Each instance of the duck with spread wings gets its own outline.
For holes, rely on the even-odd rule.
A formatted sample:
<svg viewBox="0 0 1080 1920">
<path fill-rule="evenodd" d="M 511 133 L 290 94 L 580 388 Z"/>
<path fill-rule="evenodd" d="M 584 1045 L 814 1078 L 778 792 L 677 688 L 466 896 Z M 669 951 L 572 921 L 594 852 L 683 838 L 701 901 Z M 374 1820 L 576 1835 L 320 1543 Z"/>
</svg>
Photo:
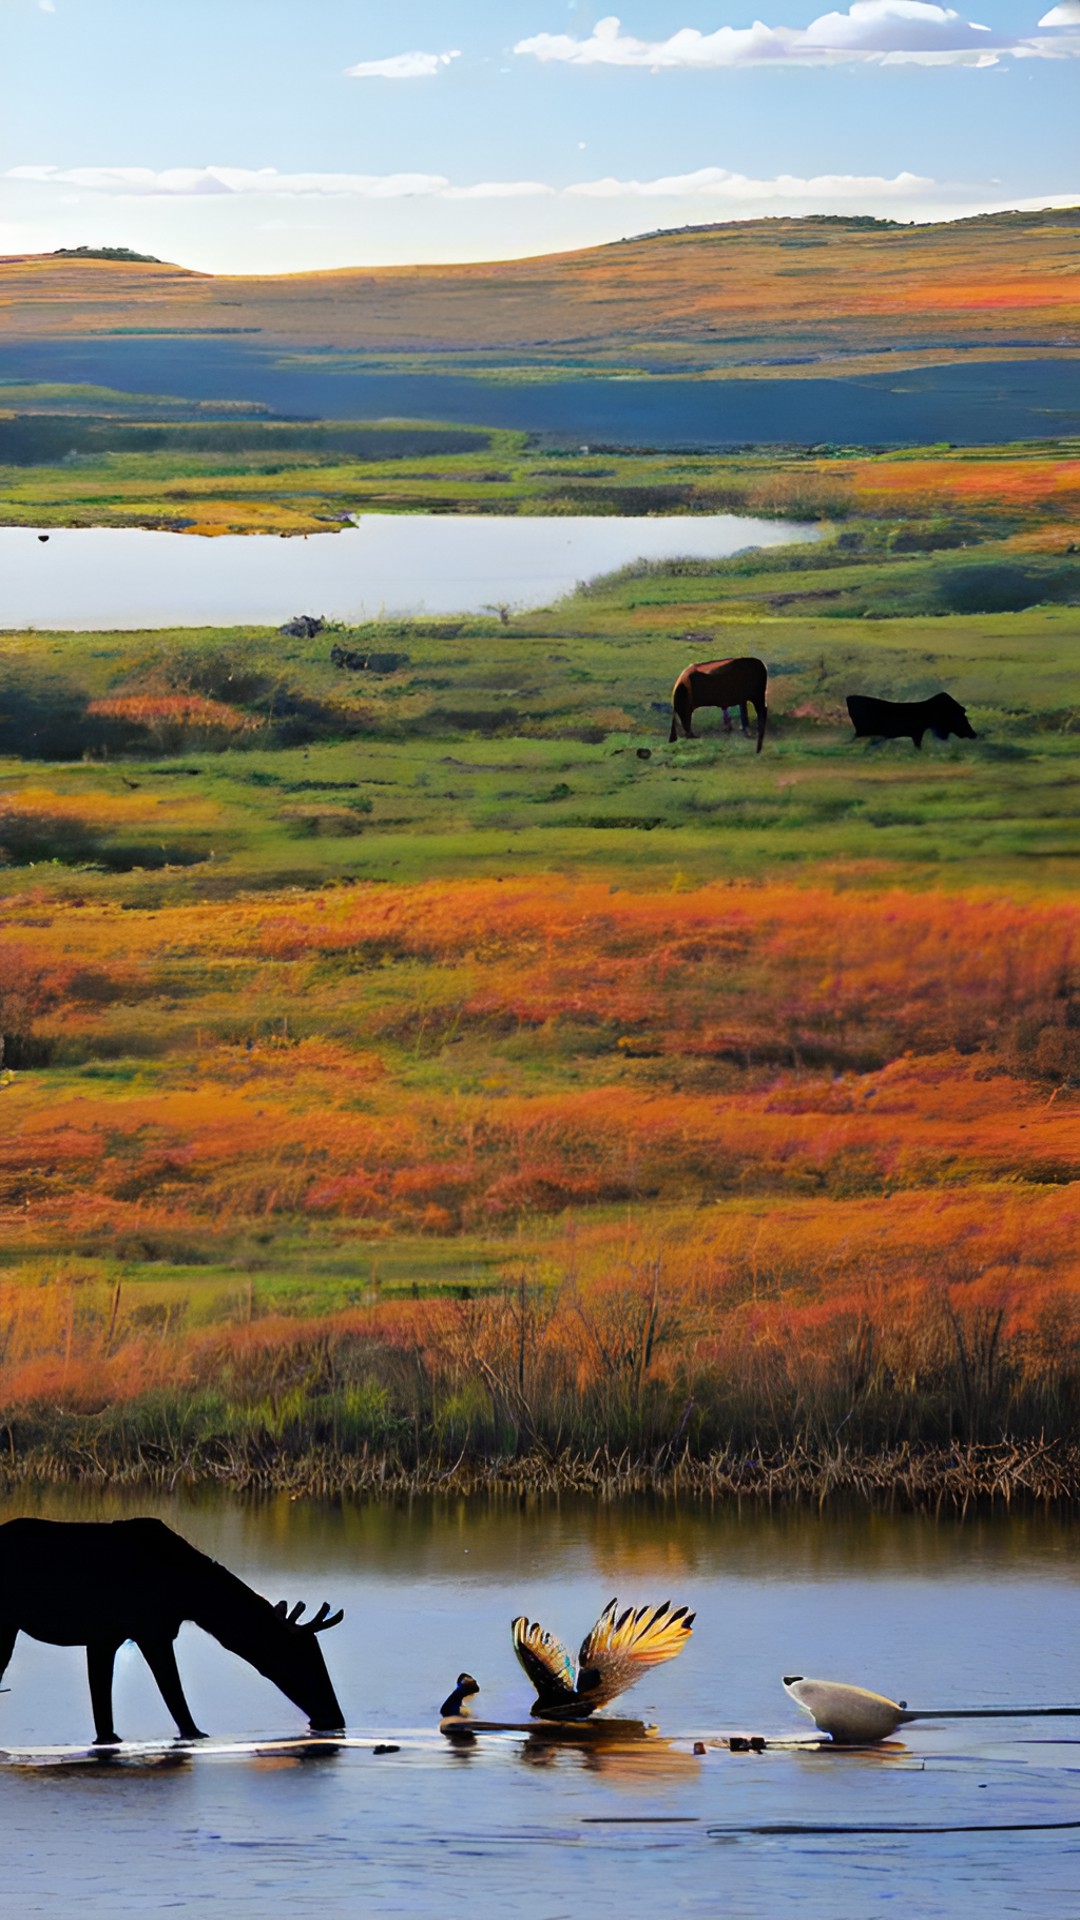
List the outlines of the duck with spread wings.
<svg viewBox="0 0 1080 1920">
<path fill-rule="evenodd" d="M 565 1647 L 549 1632 L 523 1615 L 512 1621 L 513 1649 L 538 1694 L 530 1713 L 542 1719 L 582 1720 L 618 1697 L 642 1677 L 646 1669 L 676 1656 L 689 1638 L 696 1615 L 684 1606 L 673 1608 L 668 1600 L 658 1606 L 629 1607 L 620 1613 L 613 1598 L 582 1643 L 576 1664 Z"/>
</svg>

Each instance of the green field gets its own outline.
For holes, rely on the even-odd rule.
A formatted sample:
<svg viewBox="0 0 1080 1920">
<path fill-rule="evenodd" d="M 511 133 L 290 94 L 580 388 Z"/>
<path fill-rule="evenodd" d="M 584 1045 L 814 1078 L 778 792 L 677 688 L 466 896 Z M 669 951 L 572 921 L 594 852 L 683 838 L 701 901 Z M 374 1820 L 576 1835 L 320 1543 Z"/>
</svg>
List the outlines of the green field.
<svg viewBox="0 0 1080 1920">
<path fill-rule="evenodd" d="M 307 641 L 256 630 L 9 635 L 0 639 L 4 686 L 0 715 L 7 891 L 71 886 L 124 898 L 222 896 L 244 888 L 491 871 L 587 867 L 631 871 L 644 880 L 678 869 L 689 880 L 866 861 L 960 883 L 1065 876 L 1075 855 L 1078 768 L 1074 702 L 1077 620 L 1070 606 L 1042 605 L 1015 613 L 844 618 L 811 613 L 824 580 L 845 596 L 849 611 L 931 592 L 946 570 L 944 561 L 864 562 L 826 547 L 630 571 L 542 613 L 327 630 Z M 769 736 L 762 756 L 705 712 L 698 741 L 668 744 L 671 684 L 688 660 L 746 654 L 763 656 L 771 669 Z M 944 686 L 969 708 L 977 743 L 855 744 L 843 702 L 850 691 L 916 699 Z M 375 656 L 385 671 L 344 671 L 330 663 L 331 645 Z M 48 789 L 74 811 L 62 820 L 41 797 L 14 818 L 16 797 L 40 790 L 48 760 Z M 141 691 L 156 704 L 144 723 L 130 718 L 123 702 Z M 113 799 L 122 818 L 93 817 L 96 802 Z M 247 728 L 232 732 L 214 723 L 223 707 Z M 190 696 L 218 707 L 184 716 Z M 977 571 L 951 563 L 951 581 Z"/>
</svg>

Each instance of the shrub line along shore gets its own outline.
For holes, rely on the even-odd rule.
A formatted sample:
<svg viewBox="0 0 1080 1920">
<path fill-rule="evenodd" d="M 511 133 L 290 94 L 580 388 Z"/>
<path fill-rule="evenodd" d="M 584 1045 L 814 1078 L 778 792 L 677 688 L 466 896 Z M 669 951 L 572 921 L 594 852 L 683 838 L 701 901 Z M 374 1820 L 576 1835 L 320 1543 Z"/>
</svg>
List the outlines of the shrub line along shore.
<svg viewBox="0 0 1080 1920">
<path fill-rule="evenodd" d="M 905 1445 L 876 1454 L 837 1448 L 820 1452 L 796 1444 L 784 1453 L 645 1458 L 599 1450 L 589 1458 L 533 1451 L 516 1457 L 445 1461 L 436 1456 L 411 1467 L 394 1455 L 365 1450 L 352 1455 L 317 1449 L 296 1457 L 270 1450 L 166 1457 L 160 1449 L 134 1449 L 127 1458 L 100 1458 L 90 1444 L 54 1451 L 38 1448 L 0 1460 L 0 1496 L 36 1486 L 126 1489 L 169 1494 L 212 1486 L 249 1497 L 285 1493 L 296 1499 L 400 1499 L 451 1494 L 493 1500 L 583 1495 L 603 1502 L 645 1495 L 696 1502 L 761 1505 L 835 1506 L 954 1515 L 1002 1507 L 1073 1507 L 1080 1498 L 1080 1447 L 1071 1442 L 1003 1442 L 985 1446 L 916 1447 Z"/>
</svg>

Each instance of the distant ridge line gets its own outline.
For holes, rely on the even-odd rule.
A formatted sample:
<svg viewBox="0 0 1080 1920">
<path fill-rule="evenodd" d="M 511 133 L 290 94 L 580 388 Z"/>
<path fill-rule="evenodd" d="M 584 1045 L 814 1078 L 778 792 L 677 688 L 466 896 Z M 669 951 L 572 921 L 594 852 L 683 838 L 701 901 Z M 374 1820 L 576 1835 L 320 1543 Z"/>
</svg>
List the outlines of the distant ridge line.
<svg viewBox="0 0 1080 1920">
<path fill-rule="evenodd" d="M 460 370 L 484 355 L 511 378 L 523 367 L 559 367 L 569 354 L 579 369 L 615 375 L 728 374 L 735 367 L 871 360 L 976 346 L 1000 357 L 1035 339 L 1063 355 L 1080 347 L 1080 211 L 1079 207 L 998 213 L 927 225 L 907 225 L 863 214 L 809 215 L 672 228 L 574 251 L 505 260 L 322 269 L 309 273 L 207 273 L 118 249 L 79 248 L 0 261 L 0 339 L 33 341 L 111 335 L 174 336 L 179 353 L 185 336 L 249 336 L 250 351 L 288 344 L 303 354 L 394 355 L 398 371 Z"/>
</svg>

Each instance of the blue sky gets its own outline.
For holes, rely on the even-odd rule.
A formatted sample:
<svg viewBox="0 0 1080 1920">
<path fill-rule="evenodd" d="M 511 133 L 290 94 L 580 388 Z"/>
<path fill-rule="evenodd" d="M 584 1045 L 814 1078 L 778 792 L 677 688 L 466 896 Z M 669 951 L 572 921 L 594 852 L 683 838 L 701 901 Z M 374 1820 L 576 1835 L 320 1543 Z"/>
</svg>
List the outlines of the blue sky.
<svg viewBox="0 0 1080 1920">
<path fill-rule="evenodd" d="M 953 7 L 924 0 L 677 0 L 616 0 L 618 15 L 581 0 L 175 0 L 0 0 L 0 253 L 49 250 L 65 244 L 124 244 L 203 270 L 280 272 L 351 265 L 495 258 L 573 248 L 646 230 L 768 214 L 849 211 L 923 220 L 1012 205 L 1080 202 L 1080 0 L 976 0 Z"/>
</svg>

